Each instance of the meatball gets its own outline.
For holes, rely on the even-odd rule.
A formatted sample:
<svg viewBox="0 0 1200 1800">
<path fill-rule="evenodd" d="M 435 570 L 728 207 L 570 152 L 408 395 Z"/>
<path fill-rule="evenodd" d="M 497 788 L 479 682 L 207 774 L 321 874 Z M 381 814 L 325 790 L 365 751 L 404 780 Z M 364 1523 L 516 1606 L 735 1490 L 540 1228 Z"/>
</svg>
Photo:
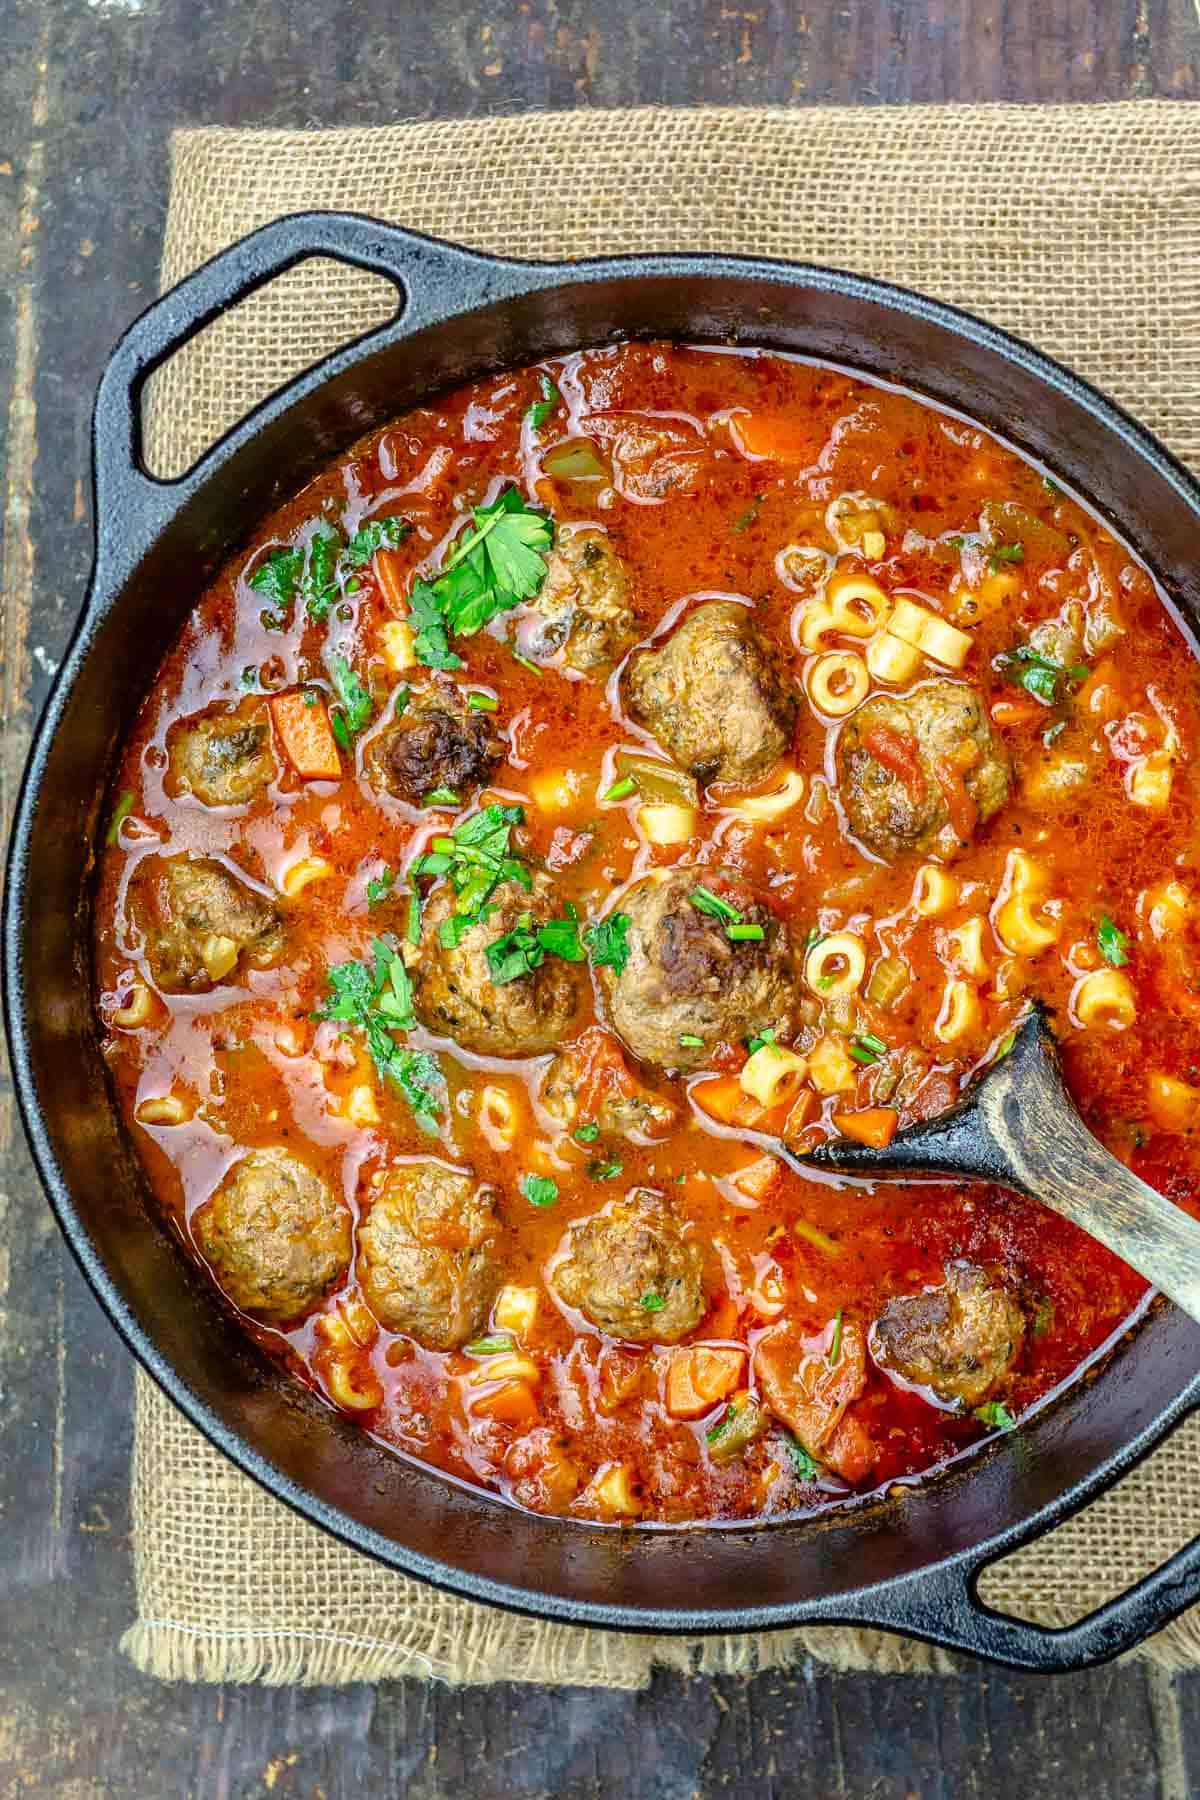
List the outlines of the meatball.
<svg viewBox="0 0 1200 1800">
<path fill-rule="evenodd" d="M 547 576 L 533 606 L 534 623 L 525 640 L 531 656 L 545 659 L 561 650 L 567 667 L 586 675 L 618 662 L 639 635 L 636 619 L 629 602 L 626 569 L 602 531 L 591 526 L 567 527 L 559 531 L 556 549 L 547 560 Z"/>
<path fill-rule="evenodd" d="M 177 786 L 210 807 L 246 804 L 267 787 L 277 774 L 268 721 L 261 706 L 248 713 L 216 713 L 182 726 L 173 736 L 170 751 L 170 769 Z"/>
<path fill-rule="evenodd" d="M 286 1322 L 309 1309 L 349 1267 L 351 1248 L 350 1212 L 306 1163 L 282 1148 L 254 1150 L 237 1163 L 193 1220 L 194 1238 L 227 1295 L 243 1310 Z"/>
<path fill-rule="evenodd" d="M 702 1254 L 698 1245 L 684 1237 L 680 1224 L 660 1197 L 647 1190 L 635 1190 L 589 1217 L 575 1222 L 565 1236 L 562 1254 L 547 1275 L 555 1294 L 608 1335 L 636 1342 L 675 1342 L 698 1325 L 706 1306 L 702 1282 Z"/>
<path fill-rule="evenodd" d="M 587 978 L 583 965 L 548 953 L 537 966 L 502 983 L 494 983 L 486 950 L 514 931 L 530 932 L 564 913 L 551 879 L 537 872 L 530 892 L 510 881 L 496 890 L 486 918 L 467 929 L 451 947 L 442 941 L 441 926 L 453 917 L 457 898 L 449 884 L 437 889 L 423 910 L 421 944 L 411 958 L 415 1012 L 429 1031 L 454 1039 L 461 1047 L 483 1054 L 520 1057 L 552 1050 L 568 1035 L 583 998 Z"/>
<path fill-rule="evenodd" d="M 426 1161 L 393 1169 L 358 1230 L 358 1274 L 367 1303 L 382 1325 L 413 1337 L 430 1350 L 451 1350 L 470 1340 L 486 1322 L 501 1277 L 495 1249 L 499 1233 L 494 1191 L 478 1185 L 472 1176 Z"/>
<path fill-rule="evenodd" d="M 994 1283 L 984 1269 L 965 1260 L 947 1263 L 943 1285 L 890 1300 L 872 1328 L 872 1350 L 876 1363 L 917 1387 L 929 1389 L 943 1401 L 974 1408 L 996 1389 L 1020 1354 L 1026 1325 L 1022 1310 L 1010 1291 Z"/>
<path fill-rule="evenodd" d="M 374 737 L 365 757 L 365 771 L 371 784 L 413 805 L 420 805 L 432 791 L 445 788 L 463 799 L 487 782 L 500 759 L 500 747 L 486 713 L 469 709 L 460 690 L 450 681 L 441 681 L 412 697 L 398 721 Z"/>
<path fill-rule="evenodd" d="M 213 859 L 179 857 L 166 860 L 158 875 L 143 882 L 133 905 L 146 938 L 146 952 L 155 983 L 170 992 L 207 990 L 232 972 L 242 958 L 263 967 L 278 959 L 285 941 L 282 914 L 269 900 L 236 878 L 227 868 Z"/>
<path fill-rule="evenodd" d="M 889 861 L 905 851 L 933 852 L 947 858 L 965 846 L 977 826 L 995 814 L 1008 798 L 1011 776 L 1006 758 L 994 739 L 980 695 L 973 688 L 957 682 L 933 680 L 903 697 L 878 695 L 864 703 L 842 728 L 837 747 L 838 792 L 852 833 L 871 850 Z"/>
<path fill-rule="evenodd" d="M 718 1041 L 740 1041 L 770 1028 L 783 1038 L 795 1028 L 801 999 L 800 958 L 788 929 L 730 870 L 679 866 L 665 874 L 650 875 L 623 897 L 618 910 L 628 917 L 627 958 L 619 973 L 607 966 L 599 970 L 612 1024 L 630 1050 L 643 1061 L 670 1070 L 686 1070 L 706 1065 Z M 704 900 L 703 890 L 732 906 L 745 924 L 760 926 L 763 936 L 752 941 L 730 941 L 727 919 L 699 909 L 694 900 Z"/>
<path fill-rule="evenodd" d="M 642 652 L 632 659 L 624 683 L 624 700 L 631 717 L 646 727 L 679 765 L 703 782 L 752 783 L 762 779 L 789 747 L 798 713 L 798 695 L 785 659 L 760 633 L 747 609 L 733 602 L 709 602 L 695 609 L 658 650 Z"/>
<path fill-rule="evenodd" d="M 676 1123 L 678 1116 L 675 1106 L 632 1077 L 616 1044 L 609 1038 L 614 1055 L 598 1068 L 599 1058 L 572 1049 L 559 1052 L 550 1064 L 541 1089 L 542 1106 L 564 1130 L 573 1130 L 577 1124 L 593 1124 L 602 1135 L 625 1135 L 636 1139 L 660 1137 Z"/>
</svg>

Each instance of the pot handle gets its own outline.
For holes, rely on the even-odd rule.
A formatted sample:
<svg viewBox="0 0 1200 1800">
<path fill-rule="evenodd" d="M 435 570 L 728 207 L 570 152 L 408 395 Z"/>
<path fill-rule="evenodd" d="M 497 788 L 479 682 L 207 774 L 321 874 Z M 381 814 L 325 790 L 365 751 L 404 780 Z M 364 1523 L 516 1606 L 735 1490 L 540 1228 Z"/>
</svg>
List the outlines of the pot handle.
<svg viewBox="0 0 1200 1800">
<path fill-rule="evenodd" d="M 1200 1540 L 1199 1536 L 1134 1585 L 1071 1626 L 1049 1628 L 994 1611 L 978 1598 L 977 1581 L 982 1568 L 996 1559 L 994 1553 L 984 1558 L 967 1556 L 930 1571 L 924 1571 L 890 1590 L 885 1599 L 864 1597 L 861 1622 L 903 1632 L 947 1648 L 1042 1673 L 1066 1672 L 1107 1661 L 1130 1650 L 1148 1635 L 1162 1628 L 1200 1598 Z"/>
<path fill-rule="evenodd" d="M 210 260 L 152 304 L 122 336 L 99 384 L 93 422 L 96 519 L 105 521 L 100 543 L 121 543 L 126 552 L 147 542 L 184 497 L 203 483 L 217 455 L 233 439 L 254 433 L 257 407 L 177 479 L 161 480 L 149 474 L 144 465 L 140 399 L 151 373 L 226 311 L 281 274 L 313 255 L 326 256 L 388 278 L 402 298 L 397 314 L 295 378 L 280 393 L 296 397 L 336 374 L 343 359 L 365 341 L 411 335 L 425 324 L 519 290 L 537 276 L 534 271 L 360 215 L 334 212 L 308 212 L 286 216 L 253 232 Z M 279 392 L 260 404 L 278 405 Z"/>
</svg>

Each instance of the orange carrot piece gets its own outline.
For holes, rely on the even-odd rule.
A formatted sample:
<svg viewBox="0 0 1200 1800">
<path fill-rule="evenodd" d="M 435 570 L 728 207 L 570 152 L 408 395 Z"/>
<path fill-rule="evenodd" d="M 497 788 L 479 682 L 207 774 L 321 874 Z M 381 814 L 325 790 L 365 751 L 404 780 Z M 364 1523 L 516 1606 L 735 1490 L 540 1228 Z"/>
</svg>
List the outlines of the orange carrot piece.
<svg viewBox="0 0 1200 1800">
<path fill-rule="evenodd" d="M 781 463 L 806 464 L 813 460 L 815 449 L 811 426 L 805 421 L 776 414 L 736 414 L 731 421 L 732 431 L 738 447 L 749 457 Z"/>
<path fill-rule="evenodd" d="M 487 1392 L 481 1394 L 473 1400 L 471 1409 L 474 1414 L 513 1426 L 526 1427 L 536 1422 L 539 1416 L 537 1403 L 528 1384 L 520 1380 L 507 1380 Z"/>
<path fill-rule="evenodd" d="M 376 552 L 372 567 L 385 602 L 391 612 L 398 617 L 406 617 L 408 609 L 404 588 L 403 561 L 394 551 L 384 548 Z"/>
<path fill-rule="evenodd" d="M 849 1112 L 838 1112 L 833 1114 L 832 1123 L 841 1134 L 871 1147 L 884 1148 L 891 1142 L 897 1128 L 898 1114 L 895 1109 L 886 1107 Z"/>
<path fill-rule="evenodd" d="M 673 1417 L 686 1419 L 699 1418 L 738 1386 L 744 1376 L 745 1352 L 728 1347 L 694 1345 L 674 1352 L 668 1371 L 666 1386 L 666 1407 Z"/>
<path fill-rule="evenodd" d="M 763 1109 L 742 1087 L 738 1078 L 730 1076 L 709 1078 L 696 1083 L 690 1090 L 691 1097 L 701 1109 L 722 1123 L 752 1126 L 762 1117 Z"/>
<path fill-rule="evenodd" d="M 324 702 L 318 699 L 311 706 L 301 691 L 293 690 L 272 698 L 270 705 L 276 731 L 286 754 L 298 774 L 305 779 L 338 779 L 341 774 L 341 761 Z"/>
<path fill-rule="evenodd" d="M 1046 717 L 1047 709 L 1035 699 L 1021 700 L 1003 698 L 993 701 L 989 712 L 993 722 L 1003 727 L 1014 727 L 1033 722 Z"/>
</svg>

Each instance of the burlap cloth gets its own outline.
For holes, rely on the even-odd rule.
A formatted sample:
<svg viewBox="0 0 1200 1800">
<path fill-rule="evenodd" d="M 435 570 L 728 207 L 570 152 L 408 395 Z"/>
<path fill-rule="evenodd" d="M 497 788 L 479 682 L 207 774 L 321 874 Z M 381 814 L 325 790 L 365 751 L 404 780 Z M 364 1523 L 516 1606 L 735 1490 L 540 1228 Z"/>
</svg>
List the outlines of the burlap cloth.
<svg viewBox="0 0 1200 1800">
<path fill-rule="evenodd" d="M 1133 410 L 1194 468 L 1200 467 L 1200 108 L 1149 102 L 1103 107 L 573 113 L 315 134 L 209 130 L 177 136 L 162 278 L 169 283 L 256 225 L 302 207 L 352 208 L 493 251 L 533 256 L 678 249 L 758 252 L 821 261 L 897 280 L 982 313 L 1063 358 Z M 753 1670 L 814 1655 L 837 1666 L 910 1671 L 953 1668 L 953 1658 L 893 1636 L 833 1628 L 686 1643 L 537 1623 L 446 1597 L 385 1570 L 296 1518 L 220 1457 L 144 1377 L 139 1376 L 133 1482 L 138 1618 L 123 1643 L 140 1668 L 165 1677 L 319 1683 L 423 1673 L 462 1683 L 511 1680 L 639 1687 L 657 1664 L 713 1672 Z M 160 374 L 151 409 L 151 459 L 163 470 L 182 468 L 268 389 L 391 310 L 392 289 L 324 262 L 308 262 L 216 326 Z M 990 1571 L 985 1592 L 994 1606 L 1050 1625 L 1072 1622 L 1152 1568 L 1200 1529 L 1200 1424 L 1187 1424 L 1128 1480 L 1074 1521 Z M 1159 1635 L 1140 1652 L 1170 1667 L 1200 1661 L 1200 1608 Z"/>
</svg>

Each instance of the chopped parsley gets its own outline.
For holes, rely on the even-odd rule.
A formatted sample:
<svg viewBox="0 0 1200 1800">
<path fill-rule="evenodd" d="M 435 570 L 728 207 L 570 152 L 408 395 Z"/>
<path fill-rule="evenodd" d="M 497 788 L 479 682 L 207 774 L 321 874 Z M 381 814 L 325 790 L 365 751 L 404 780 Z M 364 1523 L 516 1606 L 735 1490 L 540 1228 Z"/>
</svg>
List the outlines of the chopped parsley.
<svg viewBox="0 0 1200 1800">
<path fill-rule="evenodd" d="M 123 823 L 130 813 L 134 804 L 134 795 L 132 790 L 123 790 L 118 799 L 106 834 L 106 842 L 110 847 L 117 844 Z"/>
<path fill-rule="evenodd" d="M 1099 949 L 1106 962 L 1116 968 L 1124 967 L 1129 961 L 1129 938 L 1107 914 L 1101 916 L 1096 935 Z"/>
<path fill-rule="evenodd" d="M 759 509 L 757 505 L 752 505 L 733 522 L 732 529 L 735 533 L 743 533 L 757 522 L 759 515 Z"/>
<path fill-rule="evenodd" d="M 492 803 L 454 828 L 453 833 L 433 838 L 431 851 L 419 857 L 413 866 L 413 875 L 448 876 L 458 896 L 455 915 L 443 922 L 440 931 L 442 943 L 454 949 L 464 932 L 487 917 L 486 908 L 497 886 L 513 880 L 529 891 L 533 880 L 523 862 L 509 852 L 512 827 L 524 821 L 523 807 Z"/>
<path fill-rule="evenodd" d="M 630 916 L 618 912 L 585 929 L 584 938 L 593 965 L 611 967 L 618 977 L 624 970 L 630 955 L 628 936 L 631 924 Z"/>
<path fill-rule="evenodd" d="M 587 1167 L 587 1173 L 590 1179 L 597 1181 L 613 1180 L 623 1172 L 623 1163 L 618 1160 L 604 1160 L 598 1159 L 589 1163 Z"/>
<path fill-rule="evenodd" d="M 285 614 L 294 601 L 296 589 L 304 564 L 304 551 L 290 548 L 273 551 L 249 579 L 249 586 L 266 599 L 281 614 Z"/>
<path fill-rule="evenodd" d="M 1013 543 L 994 546 L 990 552 L 990 561 L 993 572 L 997 572 L 1004 564 L 1019 564 L 1024 562 L 1025 555 L 1024 546 L 1020 543 Z"/>
<path fill-rule="evenodd" d="M 800 1481 L 813 1482 L 819 1480 L 823 1472 L 822 1467 L 811 1455 L 795 1436 L 789 1432 L 782 1432 L 781 1437 L 796 1476 Z"/>
<path fill-rule="evenodd" d="M 469 1354 L 484 1357 L 513 1351 L 514 1341 L 511 1335 L 500 1333 L 483 1336 L 465 1345 L 465 1351 Z"/>
<path fill-rule="evenodd" d="M 856 1060 L 865 1065 L 872 1065 L 887 1054 L 888 1047 L 885 1042 L 872 1033 L 861 1033 L 852 1038 L 848 1046 L 849 1054 Z"/>
<path fill-rule="evenodd" d="M 1046 492 L 1052 495 L 1057 496 L 1061 495 L 1063 491 L 1061 487 L 1049 476 L 1042 477 L 1042 485 Z"/>
<path fill-rule="evenodd" d="M 774 1042 L 775 1034 L 773 1028 L 768 1028 L 746 1040 L 746 1049 L 751 1055 L 766 1045 Z"/>
<path fill-rule="evenodd" d="M 544 511 L 527 506 L 516 487 L 506 489 L 492 505 L 473 509 L 473 525 L 455 546 L 432 581 L 417 579 L 409 595 L 410 618 L 415 629 L 414 650 L 418 660 L 434 668 L 456 669 L 462 661 L 450 647 L 451 637 L 473 635 L 491 620 L 539 593 L 548 571 L 545 555 L 554 542 L 554 523 Z"/>
<path fill-rule="evenodd" d="M 666 1304 L 665 1297 L 655 1292 L 648 1292 L 641 1296 L 639 1303 L 644 1310 L 651 1313 L 656 1313 L 662 1311 Z"/>
<path fill-rule="evenodd" d="M 390 516 L 370 520 L 357 531 L 346 547 L 344 559 L 351 568 L 360 568 L 370 561 L 379 549 L 397 547 L 412 529 L 407 521 L 398 517 Z"/>
<path fill-rule="evenodd" d="M 309 617 L 317 623 L 325 620 L 338 593 L 339 559 L 343 546 L 340 534 L 331 526 L 321 520 L 308 542 L 303 569 L 299 578 L 298 589 Z"/>
<path fill-rule="evenodd" d="M 974 1416 L 987 1426 L 997 1430 L 1010 1430 L 1016 1425 L 1016 1418 L 1000 1401 L 988 1401 L 974 1409 Z"/>
<path fill-rule="evenodd" d="M 682 1047 L 695 1048 L 703 1048 L 705 1041 L 703 1037 L 693 1033 L 682 1033 L 679 1037 L 679 1043 Z"/>
<path fill-rule="evenodd" d="M 535 925 L 531 914 L 524 914 L 514 928 L 487 946 L 485 952 L 493 985 L 498 987 L 529 974 L 541 966 L 548 954 L 573 962 L 584 961 L 585 954 L 579 935 L 577 919 L 570 917 Z"/>
<path fill-rule="evenodd" d="M 414 947 L 419 945 L 421 936 L 421 897 L 415 886 L 410 893 L 406 918 L 405 938 L 408 943 Z"/>
<path fill-rule="evenodd" d="M 1028 645 L 1021 645 L 997 657 L 993 665 L 1008 681 L 1020 687 L 1046 705 L 1058 704 L 1066 683 L 1082 681 L 1091 673 L 1087 664 L 1080 664 L 1067 667 L 1041 655 Z"/>
<path fill-rule="evenodd" d="M 745 921 L 740 911 L 702 884 L 691 891 L 688 897 L 692 906 L 702 914 L 719 920 L 724 926 L 727 939 L 731 942 L 763 941 L 765 934 L 763 925 L 750 921 Z"/>
<path fill-rule="evenodd" d="M 363 1030 L 371 1058 L 381 1078 L 392 1082 L 406 1098 L 422 1131 L 437 1133 L 444 1082 L 438 1063 L 430 1054 L 397 1045 L 392 1034 L 412 1030 L 417 1023 L 412 1003 L 412 983 L 395 944 L 383 937 L 372 942 L 373 962 L 350 961 L 328 968 L 329 999 L 313 1016 L 319 1020 L 336 1020 Z"/>
<path fill-rule="evenodd" d="M 497 697 L 486 692 L 474 691 L 467 695 L 467 704 L 470 710 L 493 712 L 498 709 L 499 702 Z"/>
<path fill-rule="evenodd" d="M 335 737 L 343 749 L 349 749 L 351 739 L 363 730 L 372 717 L 374 704 L 369 693 L 363 685 L 346 657 L 339 653 L 333 653 L 327 658 L 331 681 L 341 706 L 332 711 L 331 723 Z"/>
<path fill-rule="evenodd" d="M 599 1125 L 594 1122 L 588 1122 L 574 1129 L 573 1135 L 576 1140 L 582 1144 L 590 1144 L 596 1141 L 600 1133 Z"/>
<path fill-rule="evenodd" d="M 372 910 L 383 902 L 390 894 L 396 879 L 395 872 L 385 865 L 379 876 L 368 880 L 366 891 L 368 909 Z"/>
<path fill-rule="evenodd" d="M 828 1360 L 830 1366 L 835 1366 L 839 1359 L 841 1350 L 842 1338 L 843 1309 L 839 1308 L 835 1315 L 833 1333 Z"/>
<path fill-rule="evenodd" d="M 426 793 L 422 803 L 426 807 L 456 807 L 462 804 L 460 794 L 446 786 L 439 786 Z"/>
<path fill-rule="evenodd" d="M 534 403 L 527 409 L 526 416 L 535 435 L 539 433 L 542 427 L 561 402 L 562 396 L 555 383 L 543 373 L 540 378 L 540 386 L 543 397 L 540 401 Z"/>
<path fill-rule="evenodd" d="M 544 1208 L 553 1205 L 558 1198 L 558 1185 L 552 1178 L 530 1173 L 523 1177 L 520 1185 L 524 1195 L 533 1206 Z"/>
</svg>

